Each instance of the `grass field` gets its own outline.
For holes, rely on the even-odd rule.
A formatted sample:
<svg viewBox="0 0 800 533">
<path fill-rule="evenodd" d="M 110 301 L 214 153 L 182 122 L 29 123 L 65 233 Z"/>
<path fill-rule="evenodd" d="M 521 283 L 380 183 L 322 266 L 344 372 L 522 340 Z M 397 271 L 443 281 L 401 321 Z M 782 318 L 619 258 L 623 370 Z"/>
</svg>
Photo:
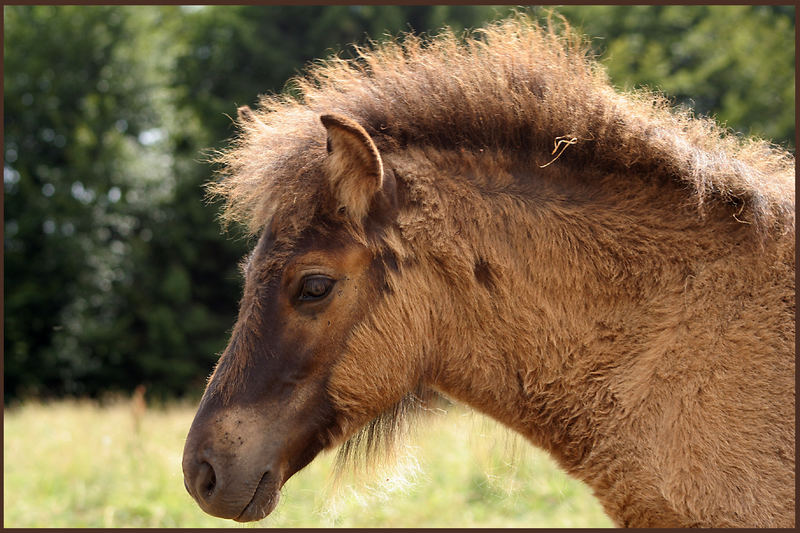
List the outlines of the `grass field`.
<svg viewBox="0 0 800 533">
<path fill-rule="evenodd" d="M 60 402 L 47 404 L 31 403 L 4 411 L 4 527 L 22 527 L 449 527 L 603 527 L 612 525 L 586 486 L 565 476 L 543 452 L 536 450 L 492 421 L 461 408 L 450 408 L 447 413 L 429 415 L 407 443 L 395 468 L 357 479 L 346 477 L 335 491 L 330 483 L 334 453 L 323 454 L 286 483 L 277 511 L 259 523 L 243 525 L 205 515 L 184 490 L 180 465 L 184 439 L 194 413 L 194 406 L 184 405 L 148 409 L 137 423 L 129 402 L 118 402 L 102 407 L 90 402 Z"/>
</svg>

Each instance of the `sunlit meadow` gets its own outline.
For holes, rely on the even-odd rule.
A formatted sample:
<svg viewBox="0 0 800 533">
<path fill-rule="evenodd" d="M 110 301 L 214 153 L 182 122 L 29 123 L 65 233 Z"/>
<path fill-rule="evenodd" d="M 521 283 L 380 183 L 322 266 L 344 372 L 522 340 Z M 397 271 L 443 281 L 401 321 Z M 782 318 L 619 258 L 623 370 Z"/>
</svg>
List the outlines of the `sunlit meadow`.
<svg viewBox="0 0 800 533">
<path fill-rule="evenodd" d="M 456 406 L 429 414 L 407 441 L 393 467 L 355 477 L 346 475 L 336 486 L 332 482 L 334 453 L 323 454 L 286 483 L 277 511 L 259 523 L 243 525 L 205 515 L 182 487 L 181 458 L 183 443 L 194 413 L 194 405 L 178 404 L 137 412 L 127 400 L 101 406 L 93 402 L 64 401 L 55 403 L 32 403 L 6 409 L 4 424 L 4 527 L 391 527 L 600 527 L 612 525 L 586 486 L 562 473 L 545 453 L 535 449 L 490 420 Z"/>
</svg>

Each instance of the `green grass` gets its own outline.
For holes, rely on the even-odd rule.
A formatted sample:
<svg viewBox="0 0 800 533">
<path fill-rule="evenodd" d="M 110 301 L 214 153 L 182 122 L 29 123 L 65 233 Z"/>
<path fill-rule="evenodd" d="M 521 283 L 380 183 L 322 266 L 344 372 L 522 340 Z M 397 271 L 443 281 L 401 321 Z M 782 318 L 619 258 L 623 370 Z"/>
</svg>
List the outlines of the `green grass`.
<svg viewBox="0 0 800 533">
<path fill-rule="evenodd" d="M 136 431 L 132 411 L 126 401 L 100 408 L 95 402 L 30 403 L 4 411 L 4 527 L 15 527 L 433 527 L 603 527 L 612 525 L 586 486 L 562 473 L 545 453 L 535 449 L 490 420 L 460 408 L 451 408 L 447 414 L 431 414 L 406 444 L 395 467 L 357 479 L 345 477 L 337 490 L 330 483 L 334 453 L 325 453 L 288 481 L 282 492 L 281 502 L 273 514 L 257 524 L 243 525 L 205 515 L 186 493 L 182 483 L 181 457 L 184 440 L 194 413 L 194 405 L 173 405 L 165 409 L 149 408 Z"/>
</svg>

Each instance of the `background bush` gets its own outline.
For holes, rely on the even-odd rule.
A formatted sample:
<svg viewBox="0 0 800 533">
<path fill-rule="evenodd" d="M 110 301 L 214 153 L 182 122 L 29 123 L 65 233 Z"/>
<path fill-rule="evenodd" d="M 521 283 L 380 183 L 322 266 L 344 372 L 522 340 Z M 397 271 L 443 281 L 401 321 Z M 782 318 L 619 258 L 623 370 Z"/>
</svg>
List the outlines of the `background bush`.
<svg viewBox="0 0 800 533">
<path fill-rule="evenodd" d="M 223 236 L 215 219 L 216 207 L 204 203 L 201 185 L 213 177 L 203 154 L 223 145 L 233 132 L 231 117 L 238 105 L 255 103 L 259 93 L 282 91 L 285 82 L 311 60 L 337 53 L 348 56 L 348 44 L 412 29 L 431 33 L 446 24 L 458 29 L 476 27 L 511 12 L 505 6 L 207 6 L 5 6 L 4 11 L 4 401 L 34 396 L 97 395 L 110 390 L 127 391 L 141 383 L 163 398 L 199 393 L 235 319 L 241 281 L 235 265 L 251 243 L 235 230 Z M 565 6 L 559 10 L 574 25 L 584 30 L 617 87 L 651 86 L 701 113 L 715 116 L 733 130 L 769 138 L 794 150 L 794 6 Z M 545 16 L 533 8 L 531 17 Z"/>
</svg>

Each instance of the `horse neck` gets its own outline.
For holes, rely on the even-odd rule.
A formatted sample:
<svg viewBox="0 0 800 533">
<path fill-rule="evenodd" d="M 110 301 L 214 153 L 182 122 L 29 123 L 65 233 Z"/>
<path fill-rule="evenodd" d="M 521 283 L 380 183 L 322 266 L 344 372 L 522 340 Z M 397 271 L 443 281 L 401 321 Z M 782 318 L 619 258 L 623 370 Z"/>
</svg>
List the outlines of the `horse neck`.
<svg viewBox="0 0 800 533">
<path fill-rule="evenodd" d="M 547 449 L 572 470 L 597 443 L 593 442 L 598 413 L 607 413 L 611 402 L 600 378 L 607 378 L 660 330 L 680 321 L 681 300 L 688 274 L 701 262 L 708 264 L 730 253 L 730 240 L 738 239 L 725 218 L 713 211 L 703 220 L 680 189 L 630 180 L 627 186 L 613 185 L 609 179 L 599 179 L 594 186 L 562 176 L 560 183 L 546 180 L 510 194 L 478 188 L 466 191 L 455 183 L 440 179 L 437 202 L 444 217 L 430 223 L 428 249 L 433 245 L 430 279 L 440 280 L 430 290 L 442 322 L 432 372 L 435 388 L 500 420 Z"/>
</svg>

